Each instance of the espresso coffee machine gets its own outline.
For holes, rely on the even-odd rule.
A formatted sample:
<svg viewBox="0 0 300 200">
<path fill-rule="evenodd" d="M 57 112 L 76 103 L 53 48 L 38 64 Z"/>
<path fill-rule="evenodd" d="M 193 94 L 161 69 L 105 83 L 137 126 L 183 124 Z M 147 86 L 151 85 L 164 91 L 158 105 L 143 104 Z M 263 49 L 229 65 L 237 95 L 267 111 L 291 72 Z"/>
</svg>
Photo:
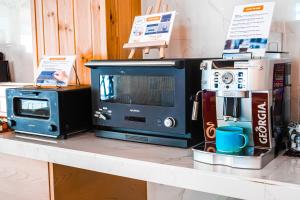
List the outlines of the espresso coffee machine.
<svg viewBox="0 0 300 200">
<path fill-rule="evenodd" d="M 290 71 L 291 61 L 282 55 L 274 53 L 265 58 L 259 59 L 224 59 L 203 61 L 201 65 L 202 73 L 202 91 L 198 92 L 195 104 L 202 102 L 203 124 L 205 138 L 205 142 L 199 145 L 194 148 L 194 160 L 211 164 L 217 164 L 240 168 L 260 169 L 271 161 L 284 144 L 285 129 L 290 116 Z M 249 145 L 237 154 L 226 154 L 217 152 L 215 144 L 216 128 L 222 126 L 238 126 L 243 128 L 249 139 Z M 198 112 L 194 110 L 194 113 Z"/>
</svg>

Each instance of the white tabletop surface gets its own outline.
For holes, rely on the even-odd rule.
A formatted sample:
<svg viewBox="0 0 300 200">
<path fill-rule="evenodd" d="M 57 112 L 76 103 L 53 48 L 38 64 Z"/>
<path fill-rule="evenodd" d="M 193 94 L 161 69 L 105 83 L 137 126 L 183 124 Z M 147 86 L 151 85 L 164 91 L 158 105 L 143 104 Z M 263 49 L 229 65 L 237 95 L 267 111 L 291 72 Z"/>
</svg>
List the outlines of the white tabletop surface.
<svg viewBox="0 0 300 200">
<path fill-rule="evenodd" d="M 73 136 L 65 140 L 57 140 L 25 135 L 16 135 L 12 133 L 0 134 L 0 153 L 13 155 L 65 165 L 105 173 L 127 177 L 151 182 L 205 192 L 221 195 L 244 199 L 300 199 L 300 159 L 281 156 L 278 157 L 261 170 L 255 170 L 235 169 L 224 166 L 215 166 L 192 161 L 192 150 L 129 142 L 99 138 L 96 138 L 93 133 L 85 133 Z"/>
</svg>

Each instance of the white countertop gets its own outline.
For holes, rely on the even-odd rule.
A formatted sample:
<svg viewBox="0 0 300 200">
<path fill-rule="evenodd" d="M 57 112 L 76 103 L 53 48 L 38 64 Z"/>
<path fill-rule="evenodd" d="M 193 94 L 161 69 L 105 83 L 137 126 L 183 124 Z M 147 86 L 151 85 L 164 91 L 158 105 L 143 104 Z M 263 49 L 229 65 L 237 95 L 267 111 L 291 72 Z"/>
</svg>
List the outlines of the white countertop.
<svg viewBox="0 0 300 200">
<path fill-rule="evenodd" d="M 25 135 L 17 135 L 10 133 L 0 135 L 0 153 L 2 153 L 55 163 L 109 174 L 127 177 L 167 185 L 199 191 L 238 198 L 245 199 L 287 199 L 291 200 L 295 199 L 300 200 L 300 159 L 281 156 L 278 157 L 261 170 L 253 170 L 235 169 L 223 166 L 215 166 L 192 161 L 192 150 L 137 143 L 112 140 L 100 138 L 96 138 L 93 133 L 87 133 L 76 135 L 65 140 L 57 140 Z"/>
</svg>

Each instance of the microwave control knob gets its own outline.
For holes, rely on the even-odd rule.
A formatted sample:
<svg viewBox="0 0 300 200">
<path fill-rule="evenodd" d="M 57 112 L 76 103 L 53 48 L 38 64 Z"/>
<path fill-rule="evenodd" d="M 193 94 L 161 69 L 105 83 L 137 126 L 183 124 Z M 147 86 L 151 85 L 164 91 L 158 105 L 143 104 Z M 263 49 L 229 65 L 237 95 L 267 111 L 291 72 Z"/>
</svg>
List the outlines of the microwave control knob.
<svg viewBox="0 0 300 200">
<path fill-rule="evenodd" d="M 57 129 L 58 128 L 54 125 L 52 124 L 48 126 L 48 130 L 51 132 L 55 132 Z"/>
<path fill-rule="evenodd" d="M 171 117 L 167 117 L 164 121 L 164 123 L 165 127 L 170 128 L 174 127 L 176 124 L 176 123 L 175 119 Z"/>
<path fill-rule="evenodd" d="M 16 121 L 11 119 L 12 120 L 8 120 L 8 125 L 9 127 L 13 127 L 16 126 Z"/>
</svg>

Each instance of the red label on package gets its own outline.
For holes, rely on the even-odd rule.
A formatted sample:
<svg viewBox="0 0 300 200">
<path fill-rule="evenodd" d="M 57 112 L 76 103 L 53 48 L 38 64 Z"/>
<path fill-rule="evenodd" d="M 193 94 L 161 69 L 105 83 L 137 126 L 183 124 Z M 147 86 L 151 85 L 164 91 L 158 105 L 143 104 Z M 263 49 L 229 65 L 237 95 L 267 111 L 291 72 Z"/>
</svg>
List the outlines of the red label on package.
<svg viewBox="0 0 300 200">
<path fill-rule="evenodd" d="M 202 93 L 202 105 L 203 121 L 203 125 L 204 131 L 205 141 L 215 141 L 216 133 L 217 122 L 216 105 L 216 96 L 215 92 L 212 92 L 206 91 Z"/>
<path fill-rule="evenodd" d="M 252 127 L 253 133 L 254 145 L 257 147 L 271 147 L 272 142 L 271 141 L 272 137 L 271 133 L 270 128 L 269 110 L 268 93 L 252 93 L 252 120 L 253 118 Z"/>
</svg>

